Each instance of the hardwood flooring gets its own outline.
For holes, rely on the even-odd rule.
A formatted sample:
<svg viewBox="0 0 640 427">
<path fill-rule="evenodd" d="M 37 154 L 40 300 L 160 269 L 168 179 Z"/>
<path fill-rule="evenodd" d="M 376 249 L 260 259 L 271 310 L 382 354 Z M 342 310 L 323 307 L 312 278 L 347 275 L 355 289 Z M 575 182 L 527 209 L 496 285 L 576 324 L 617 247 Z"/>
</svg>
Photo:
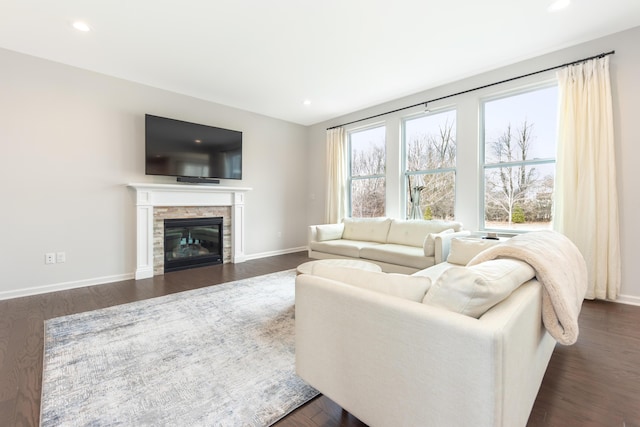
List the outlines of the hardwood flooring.
<svg viewBox="0 0 640 427">
<path fill-rule="evenodd" d="M 640 427 L 640 307 L 604 302 L 585 301 L 580 318 L 580 338 L 574 346 L 556 347 L 528 423 L 528 427 L 547 426 L 578 426 L 582 427 L 599 426 Z M 293 268 L 308 259 L 305 252 L 301 252 L 245 262 L 240 264 L 227 264 L 177 272 L 138 281 L 132 280 L 59 292 L 0 301 L 0 427 L 38 425 L 42 373 L 43 323 L 46 319 L 125 303 Z M 320 396 L 295 411 L 276 424 L 280 427 L 302 426 L 317 427 L 361 427 L 365 425 L 324 396 Z"/>
</svg>

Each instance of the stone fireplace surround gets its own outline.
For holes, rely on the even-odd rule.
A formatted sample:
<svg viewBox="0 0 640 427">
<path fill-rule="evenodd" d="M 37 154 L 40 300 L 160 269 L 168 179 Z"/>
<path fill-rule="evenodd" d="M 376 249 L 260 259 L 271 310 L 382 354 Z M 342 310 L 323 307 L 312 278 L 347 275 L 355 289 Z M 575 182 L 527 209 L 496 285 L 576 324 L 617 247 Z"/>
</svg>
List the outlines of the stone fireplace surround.
<svg viewBox="0 0 640 427">
<path fill-rule="evenodd" d="M 154 242 L 158 239 L 157 231 L 154 236 L 154 217 L 160 216 L 164 218 L 182 218 L 196 216 L 223 216 L 225 222 L 230 223 L 230 232 L 223 233 L 228 236 L 228 241 L 224 242 L 225 249 L 224 262 L 238 263 L 245 261 L 244 246 L 244 194 L 252 188 L 210 185 L 163 184 L 134 183 L 127 185 L 136 190 L 136 212 L 137 222 L 136 227 L 137 255 L 135 280 L 154 277 L 154 265 L 158 275 L 163 268 L 154 264 Z M 228 215 L 219 215 L 226 211 Z"/>
<path fill-rule="evenodd" d="M 170 219 L 217 218 L 222 218 L 223 223 L 222 244 L 222 262 L 227 263 L 231 262 L 231 230 L 232 226 L 231 215 L 231 207 L 227 206 L 196 206 L 192 207 L 178 206 L 172 206 L 168 207 L 154 207 L 153 240 L 153 263 L 154 275 L 160 275 L 164 274 L 165 266 L 165 253 L 164 246 L 165 228 L 164 219 Z"/>
</svg>

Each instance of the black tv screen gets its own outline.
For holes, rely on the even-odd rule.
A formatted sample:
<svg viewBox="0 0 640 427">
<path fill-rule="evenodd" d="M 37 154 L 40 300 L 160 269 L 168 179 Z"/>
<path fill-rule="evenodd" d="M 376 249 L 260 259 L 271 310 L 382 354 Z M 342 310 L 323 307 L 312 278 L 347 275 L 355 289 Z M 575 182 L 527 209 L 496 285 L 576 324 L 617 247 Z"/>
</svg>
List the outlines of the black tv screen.
<svg viewBox="0 0 640 427">
<path fill-rule="evenodd" d="M 242 179 L 242 132 L 145 114 L 145 120 L 146 174 L 197 178 Z"/>
</svg>

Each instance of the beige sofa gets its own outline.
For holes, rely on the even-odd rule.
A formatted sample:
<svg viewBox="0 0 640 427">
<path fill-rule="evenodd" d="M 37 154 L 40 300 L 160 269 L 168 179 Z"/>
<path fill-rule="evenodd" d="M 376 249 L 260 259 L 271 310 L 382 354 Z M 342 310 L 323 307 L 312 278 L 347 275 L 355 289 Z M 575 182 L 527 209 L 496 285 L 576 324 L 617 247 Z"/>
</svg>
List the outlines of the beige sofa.
<svg viewBox="0 0 640 427">
<path fill-rule="evenodd" d="M 531 245 L 518 237 L 509 242 L 497 243 L 479 239 L 457 238 L 452 241 L 448 261 L 411 275 L 379 273 L 316 264 L 311 274 L 302 274 L 296 278 L 296 371 L 303 379 L 369 426 L 525 427 L 558 336 L 542 320 L 544 309 L 543 296 L 550 287 L 545 279 L 536 279 L 536 272 L 543 270 L 519 259 L 499 257 L 473 265 L 474 261 L 511 243 L 525 250 Z M 584 276 L 578 275 L 575 300 L 568 303 L 577 307 L 573 320 L 577 329 L 577 318 L 586 286 L 586 267 L 578 250 L 574 252 L 578 265 L 563 258 L 571 250 L 537 255 L 547 263 L 566 267 L 577 265 Z"/>
<path fill-rule="evenodd" d="M 455 237 L 470 235 L 469 231 L 462 230 L 462 224 L 454 221 L 436 220 L 402 220 L 387 218 L 345 218 L 341 224 L 309 225 L 308 234 L 308 254 L 310 258 L 318 259 L 339 258 L 360 259 L 378 264 L 386 272 L 411 274 L 446 260 L 451 239 Z"/>
</svg>

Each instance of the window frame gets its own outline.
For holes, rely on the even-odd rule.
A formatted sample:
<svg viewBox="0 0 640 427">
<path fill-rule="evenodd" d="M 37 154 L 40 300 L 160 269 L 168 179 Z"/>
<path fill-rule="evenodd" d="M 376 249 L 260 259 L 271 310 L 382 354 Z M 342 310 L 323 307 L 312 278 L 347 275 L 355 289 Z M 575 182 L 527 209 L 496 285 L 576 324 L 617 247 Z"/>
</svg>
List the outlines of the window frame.
<svg viewBox="0 0 640 427">
<path fill-rule="evenodd" d="M 478 231 L 496 232 L 507 235 L 513 235 L 526 233 L 533 230 L 521 229 L 488 228 L 485 221 L 486 213 L 486 170 L 493 169 L 508 167 L 544 165 L 553 164 L 555 173 L 555 167 L 557 155 L 557 139 L 556 142 L 556 156 L 552 158 L 536 158 L 524 161 L 517 161 L 486 164 L 486 110 L 485 105 L 489 102 L 504 99 L 553 87 L 557 87 L 558 83 L 557 79 L 550 79 L 545 81 L 530 85 L 523 86 L 495 94 L 482 97 L 478 99 L 479 124 L 478 129 L 478 151 L 479 159 L 478 157 L 479 206 Z M 553 225 L 553 217 L 550 224 Z"/>
<path fill-rule="evenodd" d="M 354 181 L 369 179 L 377 179 L 381 178 L 385 180 L 385 199 L 386 197 L 386 173 L 387 165 L 386 132 L 387 124 L 384 122 L 378 122 L 346 130 L 347 138 L 347 187 L 346 192 L 347 196 L 348 216 L 353 218 L 352 195 L 352 186 Z M 353 176 L 352 173 L 352 134 L 363 132 L 378 128 L 384 129 L 385 136 L 384 141 L 385 156 L 384 161 L 384 171 L 380 174 Z M 387 206 L 385 202 L 384 211 L 386 215 Z"/>
<path fill-rule="evenodd" d="M 401 187 L 402 194 L 401 201 L 401 206 L 407 207 L 409 203 L 409 199 L 408 176 L 429 175 L 454 172 L 454 193 L 453 214 L 455 219 L 457 184 L 457 177 L 458 149 L 457 138 L 458 116 L 457 105 L 453 104 L 432 110 L 428 110 L 415 114 L 405 116 L 400 119 L 401 126 L 400 139 L 400 146 L 402 182 Z M 456 145 L 455 166 L 436 169 L 429 169 L 413 171 L 408 171 L 407 146 L 407 132 L 406 127 L 408 121 L 415 120 L 450 112 L 455 112 L 455 123 Z M 407 210 L 403 208 L 405 218 L 409 217 Z"/>
</svg>

